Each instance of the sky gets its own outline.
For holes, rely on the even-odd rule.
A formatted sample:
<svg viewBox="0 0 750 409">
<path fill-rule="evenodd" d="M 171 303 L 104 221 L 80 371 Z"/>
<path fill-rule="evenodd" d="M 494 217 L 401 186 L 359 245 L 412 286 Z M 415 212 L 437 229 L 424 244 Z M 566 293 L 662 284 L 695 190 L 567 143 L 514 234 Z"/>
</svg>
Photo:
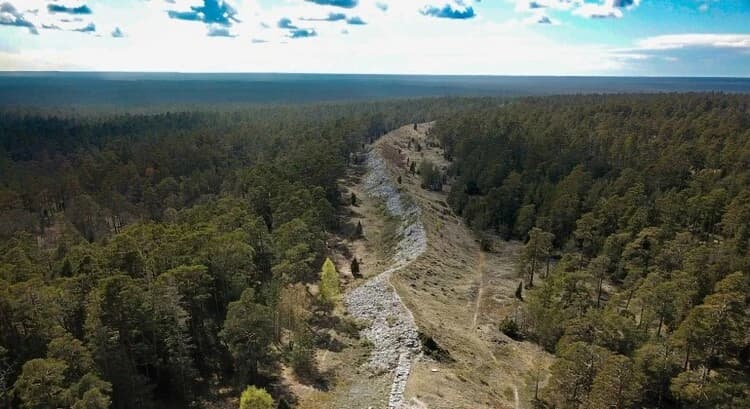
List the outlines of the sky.
<svg viewBox="0 0 750 409">
<path fill-rule="evenodd" d="M 304 73 L 538 75 L 689 76 L 721 76 L 750 77 L 750 0 L 84 0 L 0 0 L 0 71 L 16 71 L 279 72 Z"/>
</svg>

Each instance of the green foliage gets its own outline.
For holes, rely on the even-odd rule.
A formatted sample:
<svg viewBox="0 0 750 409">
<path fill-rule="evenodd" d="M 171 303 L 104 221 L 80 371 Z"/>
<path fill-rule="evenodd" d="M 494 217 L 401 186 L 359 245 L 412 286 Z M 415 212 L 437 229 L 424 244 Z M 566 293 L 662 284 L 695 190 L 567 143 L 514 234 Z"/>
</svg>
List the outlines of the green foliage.
<svg viewBox="0 0 750 409">
<path fill-rule="evenodd" d="M 310 330 L 304 328 L 295 332 L 291 345 L 291 349 L 289 353 L 291 365 L 296 375 L 303 381 L 315 381 L 319 375 L 315 356 L 314 337 Z"/>
<path fill-rule="evenodd" d="M 356 238 L 360 238 L 363 237 L 363 227 L 361 221 L 358 221 L 356 226 L 355 229 L 354 237 Z"/>
<path fill-rule="evenodd" d="M 523 249 L 520 259 L 519 267 L 523 275 L 528 277 L 527 287 L 533 287 L 534 276 L 538 273 L 543 263 L 549 263 L 553 246 L 554 235 L 534 226 L 529 233 L 529 239 Z"/>
<path fill-rule="evenodd" d="M 54 359 L 33 359 L 24 363 L 21 373 L 15 383 L 14 388 L 16 396 L 20 399 L 22 407 L 28 409 L 40 409 L 61 407 L 65 405 L 64 393 L 65 391 L 65 373 L 67 366 L 64 362 Z"/>
<path fill-rule="evenodd" d="M 92 373 L 88 373 L 82 377 L 67 390 L 67 401 L 73 403 L 72 408 L 108 408 L 111 402 L 110 396 L 112 392 L 112 386 L 107 382 L 102 380 L 96 375 Z"/>
<path fill-rule="evenodd" d="M 259 366 L 270 359 L 269 346 L 273 339 L 273 325 L 270 308 L 256 302 L 254 291 L 250 289 L 246 289 L 239 300 L 229 304 L 225 322 L 219 337 L 228 345 L 229 351 L 234 359 L 235 370 L 242 374 L 244 379 L 252 381 L 257 377 Z"/>
<path fill-rule="evenodd" d="M 239 409 L 274 409 L 274 402 L 272 397 L 264 389 L 253 386 L 249 386 L 241 393 Z"/>
<path fill-rule="evenodd" d="M 523 339 L 521 331 L 518 325 L 515 320 L 508 318 L 510 317 L 505 317 L 501 322 L 499 326 L 500 331 L 509 337 L 515 340 L 519 340 Z"/>
<path fill-rule="evenodd" d="M 523 281 L 520 281 L 518 286 L 517 287 L 515 292 L 515 296 L 518 300 L 523 301 Z"/>
<path fill-rule="evenodd" d="M 338 300 L 340 292 L 339 285 L 339 276 L 335 266 L 331 259 L 327 257 L 321 269 L 319 287 L 322 300 L 328 303 L 334 303 Z"/>
<path fill-rule="evenodd" d="M 441 172 L 437 167 L 437 166 L 428 160 L 424 160 L 420 165 L 419 169 L 419 173 L 421 178 L 423 188 L 434 191 L 441 191 L 443 184 L 443 176 Z"/>
<path fill-rule="evenodd" d="M 111 401 L 109 397 L 104 394 L 98 389 L 90 389 L 84 393 L 81 399 L 77 400 L 71 407 L 73 409 L 106 409 L 110 407 Z"/>
<path fill-rule="evenodd" d="M 638 369 L 628 357 L 621 355 L 615 354 L 607 357 L 602 367 L 595 376 L 588 401 L 587 407 L 593 409 L 624 409 L 633 407 L 634 403 L 640 399 L 641 392 L 642 376 Z"/>
<path fill-rule="evenodd" d="M 686 94 L 676 95 L 565 96 L 550 98 L 526 98 L 504 106 L 440 118 L 432 131 L 453 161 L 450 173 L 455 176 L 448 203 L 477 231 L 490 230 L 527 241 L 520 255 L 521 272 L 530 286 L 552 251 L 561 255 L 548 277 L 525 294 L 523 333 L 559 356 L 543 399 L 557 408 L 678 406 L 691 408 L 742 407 L 747 401 L 750 368 L 747 361 L 747 336 L 740 335 L 748 326 L 749 217 L 748 168 L 750 115 L 747 95 Z"/>
<path fill-rule="evenodd" d="M 185 406 L 212 398 L 205 392 L 217 385 L 265 384 L 277 377 L 284 351 L 301 329 L 327 320 L 330 310 L 312 302 L 306 286 L 318 280 L 317 273 L 325 258 L 327 233 L 339 228 L 340 182 L 353 151 L 358 157 L 361 145 L 402 124 L 427 121 L 439 112 L 448 113 L 497 103 L 489 99 L 465 100 L 437 99 L 353 104 L 206 109 L 178 112 L 84 112 L 68 110 L 35 111 L 15 108 L 0 112 L 0 365 L 0 407 L 13 400 L 11 388 L 16 383 L 34 407 L 114 407 L 118 409 Z M 34 366 L 18 384 L 24 363 L 49 368 L 51 387 L 47 395 L 35 393 Z M 302 357 L 311 356 L 309 342 L 305 348 L 293 348 Z M 35 398 L 59 401 L 34 404 Z"/>
<path fill-rule="evenodd" d="M 353 257 L 350 266 L 350 270 L 353 276 L 357 277 L 361 276 L 359 263 L 356 257 L 357 256 Z"/>
<path fill-rule="evenodd" d="M 591 359 L 616 354 L 631 359 L 634 373 L 643 373 L 638 405 L 700 408 L 747 407 L 750 378 L 747 355 L 750 195 L 748 188 L 750 102 L 746 95 L 674 94 L 526 98 L 499 107 L 493 99 L 441 99 L 360 104 L 136 114 L 66 114 L 17 110 L 0 112 L 0 318 L 0 405 L 10 401 L 11 385 L 18 403 L 30 407 L 115 407 L 119 409 L 190 405 L 213 379 L 223 385 L 248 382 L 263 385 L 276 376 L 282 351 L 294 350 L 300 363 L 311 363 L 309 343 L 289 346 L 321 313 L 304 286 L 314 282 L 325 257 L 325 234 L 339 227 L 336 207 L 342 204 L 338 184 L 352 152 L 397 125 L 438 119 L 431 131 L 452 161 L 448 174 L 455 177 L 448 202 L 476 230 L 525 240 L 523 273 L 540 281 L 525 296 L 522 334 L 562 357 L 542 397 L 559 408 L 586 405 L 619 378 L 615 369 L 631 365 Z M 338 291 L 337 274 L 332 275 L 326 292 L 331 299 Z M 544 276 L 551 253 L 561 256 Z M 588 374 L 575 364 L 580 361 L 592 364 Z M 437 174 L 423 164 L 422 177 Z M 40 381 L 51 386 L 37 392 Z"/>
<path fill-rule="evenodd" d="M 607 349 L 580 342 L 576 342 L 562 348 L 558 353 L 559 358 L 550 368 L 551 376 L 548 387 L 545 391 L 547 395 L 546 399 L 550 401 L 556 407 L 565 409 L 570 408 L 579 408 L 588 401 L 593 382 L 610 353 Z"/>
<path fill-rule="evenodd" d="M 47 358 L 56 359 L 66 364 L 66 379 L 70 382 L 77 380 L 95 369 L 93 360 L 90 353 L 81 341 L 66 333 L 62 336 L 54 339 L 48 344 L 47 351 Z"/>
</svg>

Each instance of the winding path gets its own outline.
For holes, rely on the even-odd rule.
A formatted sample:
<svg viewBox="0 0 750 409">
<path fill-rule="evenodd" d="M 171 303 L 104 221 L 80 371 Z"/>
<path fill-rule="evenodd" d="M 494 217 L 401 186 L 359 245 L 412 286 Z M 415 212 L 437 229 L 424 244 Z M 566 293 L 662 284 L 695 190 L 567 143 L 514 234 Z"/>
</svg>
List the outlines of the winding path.
<svg viewBox="0 0 750 409">
<path fill-rule="evenodd" d="M 388 400 L 388 409 L 401 409 L 404 405 L 404 392 L 413 360 L 421 351 L 417 328 L 411 311 L 406 307 L 390 282 L 390 278 L 393 273 L 408 265 L 426 250 L 427 244 L 426 233 L 420 217 L 420 209 L 410 200 L 399 193 L 389 175 L 385 161 L 375 147 L 368 154 L 366 163 L 368 170 L 364 180 L 364 186 L 367 194 L 384 202 L 388 214 L 399 221 L 398 234 L 399 239 L 389 268 L 353 290 L 346 297 L 345 302 L 350 315 L 367 323 L 367 327 L 361 332 L 372 344 L 372 350 L 367 365 L 374 373 L 383 373 L 393 371 L 394 375 Z"/>
</svg>

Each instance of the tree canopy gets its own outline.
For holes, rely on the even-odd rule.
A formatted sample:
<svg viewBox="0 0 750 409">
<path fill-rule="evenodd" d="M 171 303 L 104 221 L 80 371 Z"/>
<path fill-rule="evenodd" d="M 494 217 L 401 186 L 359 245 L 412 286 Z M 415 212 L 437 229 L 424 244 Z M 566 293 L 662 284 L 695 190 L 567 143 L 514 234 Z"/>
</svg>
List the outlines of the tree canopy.
<svg viewBox="0 0 750 409">
<path fill-rule="evenodd" d="M 748 241 L 750 166 L 750 97 L 743 95 L 701 94 L 667 94 L 659 95 L 595 95 L 521 99 L 508 104 L 439 118 L 432 130 L 453 162 L 449 171 L 454 178 L 448 201 L 477 231 L 493 231 L 505 237 L 525 241 L 520 260 L 521 273 L 529 285 L 543 262 L 553 257 L 550 275 L 525 294 L 525 312 L 520 324 L 524 337 L 534 340 L 559 356 L 542 399 L 557 408 L 628 408 L 637 407 L 736 408 L 750 406 L 750 372 L 748 327 L 750 260 Z"/>
</svg>

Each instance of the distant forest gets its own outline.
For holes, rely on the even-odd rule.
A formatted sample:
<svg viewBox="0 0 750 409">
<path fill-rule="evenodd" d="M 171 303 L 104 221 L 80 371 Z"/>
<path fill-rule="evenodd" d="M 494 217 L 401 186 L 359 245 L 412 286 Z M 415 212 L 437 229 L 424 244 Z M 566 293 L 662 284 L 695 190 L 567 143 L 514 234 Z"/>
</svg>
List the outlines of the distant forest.
<svg viewBox="0 0 750 409">
<path fill-rule="evenodd" d="M 239 104 L 285 104 L 385 100 L 421 97 L 508 97 L 586 93 L 679 92 L 750 92 L 750 78 L 580 77 L 415 75 L 305 74 L 244 73 L 174 73 L 86 72 L 0 72 L 0 107 L 29 106 L 55 108 L 72 106 L 104 110 L 161 106 L 211 106 L 212 110 L 219 106 Z"/>
<path fill-rule="evenodd" d="M 448 201 L 475 230 L 525 241 L 519 272 L 524 282 L 515 295 L 524 300 L 524 315 L 504 322 L 501 329 L 513 338 L 533 340 L 557 355 L 548 384 L 537 393 L 537 405 L 552 408 L 750 408 L 750 95 L 695 94 L 654 95 L 578 96 L 521 99 L 500 107 L 473 110 L 439 118 L 431 133 L 441 141 L 455 178 Z"/>
<path fill-rule="evenodd" d="M 41 408 L 87 408 L 212 407 L 227 387 L 238 392 L 251 385 L 242 398 L 288 406 L 290 397 L 276 382 L 282 362 L 302 376 L 315 376 L 314 346 L 326 344 L 326 327 L 357 333 L 356 325 L 333 320 L 327 300 L 312 296 L 303 284 L 317 282 L 325 258 L 327 233 L 339 228 L 340 193 L 337 184 L 354 152 L 394 127 L 440 115 L 497 104 L 494 100 L 435 99 L 386 103 L 247 108 L 236 112 L 207 111 L 136 114 L 81 112 L 64 114 L 16 109 L 0 112 L 0 401 L 0 407 Z"/>
</svg>

